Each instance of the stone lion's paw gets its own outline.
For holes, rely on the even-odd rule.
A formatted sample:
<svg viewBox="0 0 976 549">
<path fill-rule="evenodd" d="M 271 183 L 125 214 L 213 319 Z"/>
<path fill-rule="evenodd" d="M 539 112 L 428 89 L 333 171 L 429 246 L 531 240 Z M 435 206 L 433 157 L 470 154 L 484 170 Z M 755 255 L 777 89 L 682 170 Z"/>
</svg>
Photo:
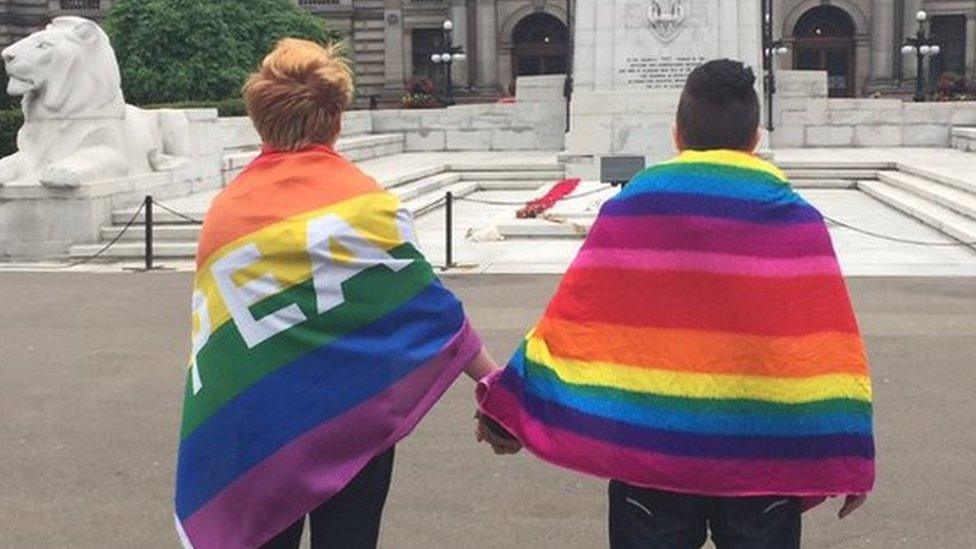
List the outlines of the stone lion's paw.
<svg viewBox="0 0 976 549">
<path fill-rule="evenodd" d="M 68 188 L 73 188 L 81 185 L 82 181 L 82 174 L 80 170 L 62 163 L 55 163 L 44 170 L 39 178 L 42 185 L 53 187 Z"/>
</svg>

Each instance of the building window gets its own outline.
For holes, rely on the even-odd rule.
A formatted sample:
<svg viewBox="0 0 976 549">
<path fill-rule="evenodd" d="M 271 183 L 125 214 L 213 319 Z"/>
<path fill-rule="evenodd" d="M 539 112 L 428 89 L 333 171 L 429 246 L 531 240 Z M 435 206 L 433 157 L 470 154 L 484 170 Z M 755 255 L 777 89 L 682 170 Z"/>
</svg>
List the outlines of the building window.
<svg viewBox="0 0 976 549">
<path fill-rule="evenodd" d="M 412 30 L 413 68 L 413 77 L 428 78 L 436 80 L 438 71 L 443 69 L 431 61 L 431 55 L 444 53 L 444 32 L 439 29 L 416 29 Z"/>
<path fill-rule="evenodd" d="M 61 10 L 69 11 L 86 10 L 98 10 L 101 8 L 100 4 L 101 4 L 100 0 L 60 0 L 60 6 Z"/>
<path fill-rule="evenodd" d="M 855 46 L 854 42 L 855 26 L 850 16 L 842 9 L 835 6 L 822 5 L 810 9 L 802 15 L 794 28 L 795 45 L 794 50 L 794 68 L 798 70 L 819 70 L 828 72 L 828 92 L 831 97 L 849 97 L 855 94 Z"/>
<path fill-rule="evenodd" d="M 930 77 L 933 84 L 937 83 L 940 77 L 946 73 L 954 73 L 960 76 L 966 75 L 966 15 L 938 15 L 932 17 L 930 30 L 935 42 L 939 44 L 941 49 L 940 54 L 932 58 L 930 72 Z"/>
</svg>

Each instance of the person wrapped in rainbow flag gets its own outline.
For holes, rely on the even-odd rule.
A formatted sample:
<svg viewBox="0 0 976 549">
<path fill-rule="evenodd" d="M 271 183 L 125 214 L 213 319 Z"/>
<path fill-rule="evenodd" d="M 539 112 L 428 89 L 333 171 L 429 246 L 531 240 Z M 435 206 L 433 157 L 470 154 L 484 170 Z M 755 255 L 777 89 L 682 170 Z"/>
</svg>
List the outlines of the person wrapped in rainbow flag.
<svg viewBox="0 0 976 549">
<path fill-rule="evenodd" d="M 377 544 L 381 515 L 390 482 L 395 444 L 407 435 L 463 370 L 477 380 L 494 368 L 457 299 L 438 280 L 416 245 L 411 217 L 397 199 L 334 150 L 343 110 L 352 100 L 352 73 L 336 49 L 287 38 L 266 58 L 243 90 L 248 111 L 264 144 L 264 151 L 216 198 L 205 219 L 199 244 L 193 299 L 193 346 L 186 384 L 176 482 L 175 509 L 177 528 L 185 547 L 214 548 L 260 547 L 298 549 L 306 515 L 310 515 L 312 547 L 371 548 Z"/>
<path fill-rule="evenodd" d="M 517 451 L 520 443 L 542 459 L 562 467 L 609 479 L 611 547 L 702 547 L 710 531 L 717 548 L 799 548 L 801 512 L 831 496 L 846 496 L 841 518 L 862 505 L 874 481 L 871 387 L 865 349 L 825 222 L 818 211 L 794 192 L 781 171 L 753 154 L 759 143 L 759 104 L 752 70 L 731 60 L 715 60 L 692 71 L 681 96 L 674 136 L 680 156 L 639 173 L 619 194 L 604 205 L 583 246 L 542 317 L 505 368 L 483 379 L 478 391 L 481 419 L 478 437 L 490 441 L 499 453 Z"/>
</svg>

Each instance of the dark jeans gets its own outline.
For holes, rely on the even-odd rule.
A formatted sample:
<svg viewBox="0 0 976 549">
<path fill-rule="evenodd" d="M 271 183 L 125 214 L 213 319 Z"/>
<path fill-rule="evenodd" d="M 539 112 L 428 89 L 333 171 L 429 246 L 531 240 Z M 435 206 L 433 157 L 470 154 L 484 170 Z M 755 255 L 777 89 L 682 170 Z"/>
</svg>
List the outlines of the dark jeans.
<svg viewBox="0 0 976 549">
<path fill-rule="evenodd" d="M 703 546 L 710 530 L 713 542 L 718 549 L 798 549 L 800 545 L 801 517 L 800 502 L 797 498 L 783 497 L 755 497 L 727 498 L 687 495 L 634 487 L 618 481 L 611 481 L 609 488 L 609 521 L 610 543 L 612 549 L 696 549 Z"/>
<path fill-rule="evenodd" d="M 390 485 L 394 458 L 394 448 L 372 459 L 343 490 L 310 513 L 311 545 L 313 549 L 339 548 L 344 549 L 373 549 L 377 546 L 382 512 Z M 305 523 L 304 517 L 264 545 L 262 549 L 298 549 Z"/>
</svg>

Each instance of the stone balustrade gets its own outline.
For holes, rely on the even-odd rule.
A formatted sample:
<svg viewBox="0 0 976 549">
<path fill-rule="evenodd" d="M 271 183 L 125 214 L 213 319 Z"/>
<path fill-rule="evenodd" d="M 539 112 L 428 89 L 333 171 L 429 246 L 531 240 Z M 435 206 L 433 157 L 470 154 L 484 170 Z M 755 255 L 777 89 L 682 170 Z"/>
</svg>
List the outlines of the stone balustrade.
<svg viewBox="0 0 976 549">
<path fill-rule="evenodd" d="M 777 75 L 778 89 L 774 104 L 774 130 L 770 138 L 773 148 L 827 147 L 948 147 L 952 145 L 952 128 L 962 126 L 976 126 L 976 102 L 934 102 L 918 103 L 892 99 L 861 98 L 857 99 L 827 98 L 826 72 L 817 71 L 779 71 Z"/>
</svg>

